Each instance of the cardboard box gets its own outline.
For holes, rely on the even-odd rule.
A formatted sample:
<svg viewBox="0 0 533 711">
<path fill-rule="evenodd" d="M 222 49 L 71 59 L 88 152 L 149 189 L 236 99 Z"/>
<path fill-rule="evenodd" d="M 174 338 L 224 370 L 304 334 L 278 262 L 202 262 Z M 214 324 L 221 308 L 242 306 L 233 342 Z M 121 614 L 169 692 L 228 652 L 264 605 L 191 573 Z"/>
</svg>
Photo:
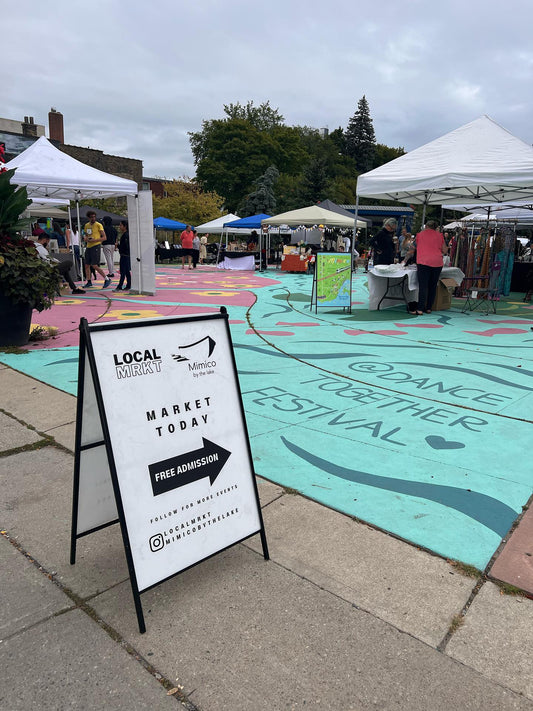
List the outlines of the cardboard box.
<svg viewBox="0 0 533 711">
<path fill-rule="evenodd" d="M 432 306 L 432 311 L 438 311 L 450 309 L 452 292 L 459 284 L 454 279 L 448 278 L 441 278 L 438 283 L 435 300 Z"/>
</svg>

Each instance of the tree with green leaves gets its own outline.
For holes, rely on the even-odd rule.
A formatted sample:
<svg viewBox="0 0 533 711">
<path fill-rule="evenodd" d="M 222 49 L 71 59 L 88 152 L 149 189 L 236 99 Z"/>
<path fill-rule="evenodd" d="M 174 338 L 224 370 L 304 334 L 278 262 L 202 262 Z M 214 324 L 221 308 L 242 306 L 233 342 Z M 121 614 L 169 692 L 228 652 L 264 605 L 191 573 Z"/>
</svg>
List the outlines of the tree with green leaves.
<svg viewBox="0 0 533 711">
<path fill-rule="evenodd" d="M 373 169 L 374 168 L 378 167 L 395 159 L 405 154 L 405 151 L 403 147 L 394 148 L 377 142 L 375 149 L 375 153 Z"/>
<path fill-rule="evenodd" d="M 222 213 L 223 198 L 213 192 L 204 192 L 196 182 L 186 179 L 174 180 L 163 183 L 166 196 L 161 198 L 153 196 L 153 210 L 154 216 L 167 218 L 196 225 L 218 218 Z"/>
<path fill-rule="evenodd" d="M 370 170 L 402 154 L 404 149 L 395 149 L 376 142 L 366 97 L 363 96 L 347 129 L 339 127 L 324 138 L 316 128 L 305 126 L 286 126 L 282 114 L 267 101 L 256 107 L 252 101 L 245 103 L 229 103 L 224 106 L 224 119 L 203 120 L 201 130 L 188 134 L 196 168 L 196 180 L 205 192 L 215 192 L 224 198 L 224 207 L 230 211 L 256 212 L 258 201 L 265 202 L 256 195 L 258 176 L 263 176 L 270 166 L 275 166 L 280 175 L 271 187 L 279 211 L 286 211 L 326 197 L 344 203 L 353 203 L 355 199 L 355 180 L 358 173 Z M 246 203 L 251 195 L 254 201 Z"/>
<path fill-rule="evenodd" d="M 257 107 L 255 106 L 253 101 L 249 101 L 244 107 L 240 102 L 224 105 L 224 111 L 228 119 L 239 119 L 247 121 L 257 129 L 263 131 L 267 131 L 272 129 L 276 126 L 280 126 L 284 125 L 284 117 L 280 114 L 278 110 L 271 107 L 269 101 L 264 102 Z"/>
<path fill-rule="evenodd" d="M 326 160 L 324 157 L 313 157 L 305 167 L 303 173 L 300 188 L 300 194 L 301 202 L 307 205 L 315 203 L 327 198 L 328 194 L 328 183 L 329 181 Z"/>
<path fill-rule="evenodd" d="M 374 163 L 376 144 L 375 134 L 366 96 L 364 96 L 358 101 L 358 106 L 356 111 L 349 121 L 348 126 L 345 132 L 345 153 L 355 161 L 356 167 L 359 173 L 363 173 L 370 170 L 374 167 Z"/>
<path fill-rule="evenodd" d="M 253 191 L 255 179 L 266 171 L 269 166 L 275 165 L 279 171 L 294 174 L 299 173 L 307 157 L 301 146 L 298 133 L 295 129 L 279 124 L 277 119 L 268 120 L 265 116 L 253 118 L 254 122 L 270 127 L 260 128 L 246 118 L 240 118 L 241 110 L 230 110 L 231 105 L 227 109 L 233 116 L 228 118 L 203 122 L 201 131 L 189 134 L 191 146 L 197 168 L 196 179 L 205 191 L 214 191 L 225 198 L 225 207 L 233 213 L 240 207 L 245 196 Z"/>
<path fill-rule="evenodd" d="M 247 196 L 244 202 L 242 211 L 244 216 L 254 215 L 260 213 L 271 214 L 275 214 L 276 208 L 276 199 L 274 193 L 274 186 L 279 176 L 279 172 L 275 166 L 271 166 L 254 182 L 255 186 L 255 190 Z"/>
</svg>

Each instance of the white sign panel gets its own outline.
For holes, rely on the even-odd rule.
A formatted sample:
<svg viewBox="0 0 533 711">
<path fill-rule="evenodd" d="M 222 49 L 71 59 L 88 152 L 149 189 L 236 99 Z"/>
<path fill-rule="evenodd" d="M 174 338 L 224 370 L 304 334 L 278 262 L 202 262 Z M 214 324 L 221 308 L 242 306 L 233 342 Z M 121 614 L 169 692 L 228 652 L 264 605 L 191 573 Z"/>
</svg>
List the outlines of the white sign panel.
<svg viewBox="0 0 533 711">
<path fill-rule="evenodd" d="M 225 318 L 215 318 L 128 324 L 132 326 L 89 329 L 133 563 L 140 592 L 205 558 L 259 531 L 261 525 L 252 467 L 230 341 Z"/>
<path fill-rule="evenodd" d="M 76 532 L 78 536 L 117 520 L 118 516 L 107 455 L 101 423 L 88 356 L 85 350 L 85 357 L 83 392 L 83 404 L 81 428 L 79 479 L 79 491 L 76 524 Z"/>
</svg>

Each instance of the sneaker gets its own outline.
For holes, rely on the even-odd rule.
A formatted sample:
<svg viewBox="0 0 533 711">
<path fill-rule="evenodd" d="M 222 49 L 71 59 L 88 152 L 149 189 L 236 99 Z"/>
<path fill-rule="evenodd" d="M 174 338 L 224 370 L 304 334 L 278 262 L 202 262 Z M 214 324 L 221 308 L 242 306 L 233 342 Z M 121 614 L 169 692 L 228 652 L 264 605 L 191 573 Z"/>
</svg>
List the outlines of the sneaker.
<svg viewBox="0 0 533 711">
<path fill-rule="evenodd" d="M 116 287 L 118 288 L 113 289 L 113 293 L 118 292 L 120 292 L 124 289 L 120 288 Z"/>
<path fill-rule="evenodd" d="M 108 278 L 105 279 L 105 280 L 102 288 L 104 289 L 108 288 L 111 284 L 111 280 Z"/>
<path fill-rule="evenodd" d="M 93 286 L 92 281 L 89 280 L 84 284 L 84 288 L 89 288 Z"/>
<path fill-rule="evenodd" d="M 108 273 L 108 278 L 112 278 L 116 275 L 113 273 Z"/>
<path fill-rule="evenodd" d="M 72 290 L 72 294 L 84 294 L 86 293 L 84 289 L 80 288 L 74 288 L 76 289 Z"/>
<path fill-rule="evenodd" d="M 130 291 L 131 289 L 131 287 L 129 286 L 127 286 L 122 289 L 125 291 Z"/>
</svg>

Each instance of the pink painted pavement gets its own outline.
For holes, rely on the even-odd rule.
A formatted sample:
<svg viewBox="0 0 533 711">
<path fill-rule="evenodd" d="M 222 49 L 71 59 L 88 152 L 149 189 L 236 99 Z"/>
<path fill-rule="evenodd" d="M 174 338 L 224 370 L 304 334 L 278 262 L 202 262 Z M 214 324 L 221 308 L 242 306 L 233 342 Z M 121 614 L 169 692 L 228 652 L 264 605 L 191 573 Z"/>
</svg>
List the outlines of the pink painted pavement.
<svg viewBox="0 0 533 711">
<path fill-rule="evenodd" d="M 204 266 L 195 270 L 182 270 L 170 267 L 156 267 L 156 295 L 137 295 L 126 292 L 114 293 L 112 289 L 118 281 L 114 279 L 111 289 L 102 290 L 100 282 L 94 282 L 97 286 L 86 290 L 86 294 L 77 296 L 68 294 L 58 297 L 50 310 L 33 313 L 32 323 L 57 329 L 57 335 L 47 340 L 28 343 L 29 350 L 77 346 L 79 342 L 79 321 L 84 316 L 90 323 L 167 316 L 219 312 L 219 305 L 248 307 L 254 303 L 256 298 L 252 290 L 279 284 L 277 280 L 256 275 L 252 272 L 236 273 L 221 272 L 213 267 Z"/>
<path fill-rule="evenodd" d="M 513 532 L 490 570 L 489 575 L 494 578 L 513 585 L 533 596 L 533 508 L 529 508 L 524 514 L 519 524 Z"/>
</svg>

